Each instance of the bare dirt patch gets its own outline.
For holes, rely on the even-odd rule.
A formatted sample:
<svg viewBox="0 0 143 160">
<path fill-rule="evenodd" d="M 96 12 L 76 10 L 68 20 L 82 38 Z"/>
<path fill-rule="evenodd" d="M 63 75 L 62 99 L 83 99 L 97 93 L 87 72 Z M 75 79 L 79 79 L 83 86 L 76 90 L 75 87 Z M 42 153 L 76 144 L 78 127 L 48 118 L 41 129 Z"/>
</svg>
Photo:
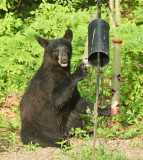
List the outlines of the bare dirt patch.
<svg viewBox="0 0 143 160">
<path fill-rule="evenodd" d="M 6 150 L 3 150 L 0 154 L 1 159 L 4 160 L 54 160 L 63 159 L 63 156 L 57 154 L 58 148 L 54 148 L 48 147 L 47 148 L 39 149 L 37 149 L 33 151 L 25 151 L 24 149 L 16 150 L 14 151 L 10 149 Z M 138 147 L 136 148 L 135 148 L 131 146 L 132 140 L 108 140 L 106 143 L 103 139 L 101 140 L 103 144 L 103 140 L 106 149 L 105 149 L 108 154 L 115 155 L 120 155 L 127 158 L 132 160 L 132 159 L 136 160 L 138 159 L 143 160 L 143 148 Z M 80 152 L 81 152 L 85 143 L 90 145 L 93 142 L 91 141 L 84 141 L 80 139 L 74 138 L 72 138 L 71 141 L 72 143 L 76 145 L 76 146 L 73 150 L 79 153 Z M 65 156 L 64 155 L 64 159 L 68 160 L 69 158 Z M 99 145 L 98 143 L 97 145 Z"/>
<path fill-rule="evenodd" d="M 9 94 L 5 97 L 5 99 L 1 105 L 0 103 L 0 112 L 2 112 L 3 116 L 4 117 L 8 119 L 9 120 L 10 120 L 14 119 L 17 115 L 18 114 L 13 111 L 13 107 L 15 107 L 18 103 L 19 105 L 22 94 L 18 92 L 13 92 Z M 18 109 L 19 111 L 19 106 Z"/>
</svg>

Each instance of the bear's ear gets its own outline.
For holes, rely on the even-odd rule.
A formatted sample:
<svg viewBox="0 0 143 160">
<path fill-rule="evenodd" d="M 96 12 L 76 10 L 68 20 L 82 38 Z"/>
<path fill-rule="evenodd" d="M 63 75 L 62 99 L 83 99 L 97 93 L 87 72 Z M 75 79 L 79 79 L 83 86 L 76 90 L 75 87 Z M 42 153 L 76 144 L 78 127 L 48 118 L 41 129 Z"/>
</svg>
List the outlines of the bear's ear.
<svg viewBox="0 0 143 160">
<path fill-rule="evenodd" d="M 71 29 L 67 29 L 65 33 L 64 38 L 67 39 L 71 44 L 73 37 L 73 33 Z"/>
<path fill-rule="evenodd" d="M 37 38 L 38 43 L 44 48 L 46 48 L 48 45 L 49 44 L 48 40 L 45 39 L 39 36 Z"/>
</svg>

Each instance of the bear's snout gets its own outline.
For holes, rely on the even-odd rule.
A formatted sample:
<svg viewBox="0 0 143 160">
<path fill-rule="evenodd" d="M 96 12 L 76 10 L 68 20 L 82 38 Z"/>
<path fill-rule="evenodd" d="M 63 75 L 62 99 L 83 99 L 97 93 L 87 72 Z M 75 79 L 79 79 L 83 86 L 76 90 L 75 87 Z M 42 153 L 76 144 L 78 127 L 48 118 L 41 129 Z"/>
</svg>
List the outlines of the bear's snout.
<svg viewBox="0 0 143 160">
<path fill-rule="evenodd" d="M 62 67 L 67 67 L 68 65 L 68 56 L 65 50 L 59 50 L 59 61 L 58 62 L 61 66 Z"/>
<path fill-rule="evenodd" d="M 63 55 L 62 57 L 61 55 L 61 62 L 63 63 L 67 63 L 68 61 L 68 56 L 67 55 Z"/>
</svg>

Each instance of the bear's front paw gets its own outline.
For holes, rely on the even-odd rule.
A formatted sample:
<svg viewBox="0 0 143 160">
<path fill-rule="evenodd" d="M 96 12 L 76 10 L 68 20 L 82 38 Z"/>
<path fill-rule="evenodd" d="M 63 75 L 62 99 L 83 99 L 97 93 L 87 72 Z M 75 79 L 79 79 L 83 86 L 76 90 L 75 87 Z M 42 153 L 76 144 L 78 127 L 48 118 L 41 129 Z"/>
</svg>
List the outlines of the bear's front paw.
<svg viewBox="0 0 143 160">
<path fill-rule="evenodd" d="M 77 68 L 75 72 L 74 73 L 74 74 L 76 77 L 77 78 L 80 80 L 83 80 L 84 78 L 88 73 L 87 69 L 84 63 L 81 63 Z"/>
</svg>

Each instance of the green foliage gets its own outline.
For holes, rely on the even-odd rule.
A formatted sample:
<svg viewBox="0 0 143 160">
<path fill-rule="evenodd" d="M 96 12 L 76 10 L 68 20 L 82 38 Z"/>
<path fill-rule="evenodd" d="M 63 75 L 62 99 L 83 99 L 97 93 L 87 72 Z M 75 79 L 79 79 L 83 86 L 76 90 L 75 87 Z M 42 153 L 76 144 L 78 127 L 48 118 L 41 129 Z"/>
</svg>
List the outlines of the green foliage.
<svg viewBox="0 0 143 160">
<path fill-rule="evenodd" d="M 0 149 L 10 148 L 15 149 L 18 145 L 19 141 L 20 143 L 20 138 L 17 133 L 17 130 L 19 133 L 20 125 L 21 125 L 20 118 L 20 111 L 19 113 L 18 108 L 19 104 L 14 104 L 16 105 L 11 108 L 11 110 L 15 113 L 17 113 L 17 116 L 15 118 L 11 119 L 4 118 L 2 113 L 0 111 L 0 143 L 1 141 Z"/>
<path fill-rule="evenodd" d="M 70 132 L 69 133 L 69 134 L 78 138 L 90 139 L 90 138 L 86 131 L 81 129 L 82 128 L 76 128 L 74 131 L 73 127 Z"/>
<path fill-rule="evenodd" d="M 138 125 L 136 125 L 136 124 L 132 126 L 133 127 L 125 132 L 121 132 L 123 133 L 119 136 L 122 138 L 131 138 L 135 137 L 139 135 L 142 135 L 143 133 L 143 122 L 142 122 Z"/>
<path fill-rule="evenodd" d="M 87 31 L 86 26 L 89 20 L 89 15 L 87 11 L 83 11 L 74 12 L 72 9 L 70 12 L 68 6 L 63 8 L 62 6 L 49 4 L 44 2 L 39 7 L 36 11 L 31 12 L 34 18 L 29 18 L 25 20 L 26 24 L 22 24 L 20 19 L 17 19 L 14 15 L 10 14 L 4 18 L 1 22 L 2 29 L 0 34 L 5 36 L 0 37 L 0 49 L 1 53 L 0 57 L 1 61 L 0 68 L 1 68 L 0 73 L 0 79 L 1 83 L 0 90 L 3 91 L 16 91 L 14 90 L 23 91 L 29 81 L 29 80 L 40 65 L 42 60 L 43 54 L 43 50 L 36 41 L 36 38 L 38 35 L 49 38 L 55 38 L 63 36 L 64 33 L 67 28 L 72 28 L 75 35 L 79 34 L 78 36 L 75 36 L 73 44 L 74 48 L 73 54 L 76 54 L 77 58 L 72 60 L 72 61 L 76 62 L 82 59 L 81 55 L 84 49 L 82 46 L 85 40 L 85 35 Z M 78 52 L 74 52 L 77 45 L 80 46 Z M 10 25 L 6 22 L 10 21 Z M 7 36 L 6 35 L 11 35 L 11 37 Z M 81 25 L 78 25 L 79 21 Z"/>
<path fill-rule="evenodd" d="M 27 151 L 33 151 L 37 149 L 38 147 L 38 149 L 42 149 L 43 148 L 39 146 L 41 145 L 37 144 L 39 143 L 33 144 L 33 142 L 31 142 L 27 145 L 23 145 L 26 152 Z"/>
<path fill-rule="evenodd" d="M 0 126 L 0 140 L 1 144 L 0 149 L 8 148 L 12 148 L 15 149 L 17 147 L 20 140 L 19 136 L 17 136 L 16 132 L 15 132 L 18 126 L 19 128 L 20 126 L 20 122 L 17 118 L 12 121 L 8 121 L 5 117 L 4 119 L 2 113 L 0 113 L 0 123 L 1 121 Z"/>
<path fill-rule="evenodd" d="M 14 148 L 18 147 L 19 140 L 20 142 L 19 136 L 16 135 L 16 133 L 8 131 L 7 130 L 5 140 L 7 140 L 9 147 L 9 148 L 16 149 Z"/>
<path fill-rule="evenodd" d="M 133 19 L 136 23 L 136 24 L 140 25 L 138 24 L 143 24 L 143 18 L 142 13 L 143 7 L 142 3 L 143 5 L 143 1 L 141 2 L 140 3 L 136 10 L 133 11 L 131 15 Z"/>
<path fill-rule="evenodd" d="M 2 132 L 4 128 L 5 128 L 7 124 L 5 120 L 6 119 L 2 117 L 2 113 L 0 111 L 0 123 L 1 121 L 0 126 L 0 141 L 2 141 L 6 138 L 4 136 L 3 138 L 3 133 Z"/>
<path fill-rule="evenodd" d="M 18 0 L 1 0 L 0 3 L 0 9 L 5 10 L 3 11 L 8 11 L 8 9 L 14 9 L 15 8 L 14 3 L 14 2 L 18 2 Z"/>
<path fill-rule="evenodd" d="M 37 11 L 32 11 L 31 13 L 35 18 L 30 22 L 32 22 L 29 28 L 28 32 L 29 34 L 29 31 L 34 31 L 41 35 L 45 36 L 49 38 L 54 38 L 58 37 L 63 36 L 64 31 L 68 28 L 74 28 L 75 30 L 79 28 L 78 24 L 79 20 L 81 24 L 84 24 L 88 22 L 89 20 L 89 14 L 85 11 L 81 12 L 80 10 L 77 12 L 75 12 L 73 8 L 68 6 L 63 7 L 57 4 L 55 4 L 55 5 L 43 2 L 39 5 L 39 9 L 35 10 Z M 83 28 L 85 28 L 84 26 Z"/>
<path fill-rule="evenodd" d="M 22 29 L 23 23 L 21 19 L 20 18 L 19 19 L 17 15 L 12 12 L 8 13 L 6 13 L 5 17 L 0 19 L 0 25 L 1 23 L 0 28 L 0 36 L 12 36 L 18 32 Z"/>
<path fill-rule="evenodd" d="M 134 138 L 130 144 L 133 148 L 139 148 L 143 149 L 142 141 L 137 141 L 137 138 Z M 143 136 L 142 139 L 143 141 Z"/>
<path fill-rule="evenodd" d="M 1 53 L 0 57 L 2 61 L 1 62 L 0 66 L 1 68 L 1 76 L 0 74 L 1 80 L 1 85 L 0 90 L 3 91 L 12 91 L 16 90 L 20 91 L 24 89 L 25 85 L 25 84 L 34 72 L 36 64 L 38 64 L 38 60 L 33 58 L 37 56 L 36 52 L 34 52 L 34 45 L 33 41 L 34 41 L 35 41 L 34 36 L 32 41 L 23 36 L 18 33 L 17 35 L 11 38 L 9 37 L 4 36 L 0 38 L 1 42 L 2 42 L 1 45 L 0 50 L 1 48 Z M 33 44 L 33 45 L 31 48 L 30 46 Z M 23 47 L 23 48 L 20 47 L 24 46 Z M 33 52 L 32 50 L 33 47 Z"/>
<path fill-rule="evenodd" d="M 70 159 L 75 160 L 87 160 L 91 159 L 92 152 L 92 148 L 91 145 L 84 144 L 82 147 L 81 151 L 76 151 L 78 150 L 74 149 L 71 151 L 62 152 L 63 156 L 63 159 L 65 159 L 64 157 L 65 155 L 69 157 Z M 94 159 L 97 160 L 101 160 L 99 159 L 106 160 L 127 160 L 127 158 L 125 158 L 119 155 L 121 154 L 117 153 L 119 154 L 114 153 L 113 155 L 111 154 L 107 154 L 105 150 L 105 146 L 103 145 L 102 144 L 100 149 L 97 145 L 95 148 L 95 152 Z M 60 157 L 62 156 L 61 154 Z"/>
<path fill-rule="evenodd" d="M 85 8 L 88 8 L 92 6 L 92 5 L 96 5 L 95 0 L 90 2 L 87 0 L 68 0 L 70 1 L 62 0 L 53 0 L 53 1 L 58 3 L 59 4 L 63 6 L 68 6 L 66 5 L 71 6 L 77 10 L 83 8 L 81 9 Z"/>
<path fill-rule="evenodd" d="M 35 7 L 36 4 L 36 7 L 39 3 L 38 4 L 37 0 L 29 0 L 31 1 L 27 0 L 22 1 L 20 0 L 1 0 L 0 3 L 0 10 L 5 12 L 5 13 L 13 11 L 16 11 L 17 12 L 19 8 L 23 10 L 24 7 L 24 10 L 27 10 L 27 7 L 29 9 Z M 39 0 L 40 2 L 43 0 Z"/>
<path fill-rule="evenodd" d="M 62 150 L 63 153 L 63 151 L 66 152 L 69 150 L 73 149 L 76 145 L 72 143 L 68 140 L 63 140 L 60 142 L 58 142 L 56 143 L 60 145 L 60 150 L 57 151 L 57 154 L 60 154 Z"/>
</svg>

